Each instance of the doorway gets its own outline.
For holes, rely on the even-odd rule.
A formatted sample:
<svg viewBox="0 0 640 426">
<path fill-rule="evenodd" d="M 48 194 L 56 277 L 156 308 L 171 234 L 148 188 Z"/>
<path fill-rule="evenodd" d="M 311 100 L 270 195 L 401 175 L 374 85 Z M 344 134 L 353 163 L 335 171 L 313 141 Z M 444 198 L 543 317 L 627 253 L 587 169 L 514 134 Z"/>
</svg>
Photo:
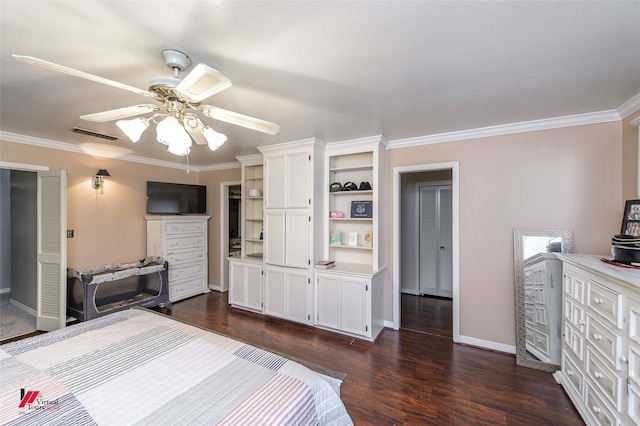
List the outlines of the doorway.
<svg viewBox="0 0 640 426">
<path fill-rule="evenodd" d="M 460 340 L 459 322 L 459 164 L 455 162 L 430 164 L 393 168 L 393 264 L 398 266 L 393 271 L 393 323 L 394 329 L 409 327 L 423 331 L 451 338 L 456 342 Z M 435 294 L 425 297 L 420 287 L 420 252 L 421 248 L 420 223 L 420 186 L 446 186 L 445 197 L 450 196 L 449 210 L 444 213 L 450 221 L 450 248 L 438 242 L 432 247 L 439 252 L 450 250 L 450 255 L 444 259 L 444 263 L 449 263 L 448 274 L 449 287 L 445 293 Z M 426 258 L 435 265 L 439 262 L 434 255 Z"/>
<path fill-rule="evenodd" d="M 210 285 L 210 289 L 218 291 L 225 292 L 229 290 L 229 269 L 228 256 L 240 255 L 241 243 L 241 220 L 240 216 L 241 206 L 241 182 L 237 181 L 220 183 L 220 251 L 221 255 L 220 270 L 220 282 L 218 286 Z"/>
</svg>

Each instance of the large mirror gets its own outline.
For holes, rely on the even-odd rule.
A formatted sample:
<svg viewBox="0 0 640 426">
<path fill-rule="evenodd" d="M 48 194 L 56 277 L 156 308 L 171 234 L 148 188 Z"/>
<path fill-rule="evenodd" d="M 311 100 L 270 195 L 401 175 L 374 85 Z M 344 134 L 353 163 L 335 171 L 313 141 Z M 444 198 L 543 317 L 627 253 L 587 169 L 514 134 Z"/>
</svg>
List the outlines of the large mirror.
<svg viewBox="0 0 640 426">
<path fill-rule="evenodd" d="M 554 253 L 558 252 L 573 253 L 573 236 L 571 230 L 514 228 L 514 259 L 516 314 L 516 361 L 517 365 L 553 372 L 559 369 L 562 341 L 562 263 Z"/>
</svg>

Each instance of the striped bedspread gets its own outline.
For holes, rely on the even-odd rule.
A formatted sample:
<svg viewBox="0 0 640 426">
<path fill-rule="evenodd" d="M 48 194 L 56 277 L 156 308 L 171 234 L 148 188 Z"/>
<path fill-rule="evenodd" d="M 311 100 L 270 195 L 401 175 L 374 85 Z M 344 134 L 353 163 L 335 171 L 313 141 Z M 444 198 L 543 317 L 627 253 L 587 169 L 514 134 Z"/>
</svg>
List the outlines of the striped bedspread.
<svg viewBox="0 0 640 426">
<path fill-rule="evenodd" d="M 133 309 L 115 313 L 59 330 L 0 346 L 0 424 L 19 425 L 157 425 L 164 424 L 187 425 L 348 425 L 352 422 L 334 387 L 327 378 L 300 364 L 277 355 L 209 331 L 203 330 L 145 310 Z"/>
</svg>

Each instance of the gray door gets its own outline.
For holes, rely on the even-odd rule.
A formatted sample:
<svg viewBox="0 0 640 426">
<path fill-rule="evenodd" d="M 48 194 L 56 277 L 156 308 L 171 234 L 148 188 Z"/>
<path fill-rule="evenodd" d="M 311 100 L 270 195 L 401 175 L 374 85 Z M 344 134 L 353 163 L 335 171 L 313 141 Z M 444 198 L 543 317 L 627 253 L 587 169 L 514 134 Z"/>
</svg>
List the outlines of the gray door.
<svg viewBox="0 0 640 426">
<path fill-rule="evenodd" d="M 419 264 L 420 294 L 444 297 L 452 297 L 453 282 L 452 277 L 452 191 L 450 185 L 428 185 L 419 187 L 419 233 L 420 237 L 419 250 Z"/>
</svg>

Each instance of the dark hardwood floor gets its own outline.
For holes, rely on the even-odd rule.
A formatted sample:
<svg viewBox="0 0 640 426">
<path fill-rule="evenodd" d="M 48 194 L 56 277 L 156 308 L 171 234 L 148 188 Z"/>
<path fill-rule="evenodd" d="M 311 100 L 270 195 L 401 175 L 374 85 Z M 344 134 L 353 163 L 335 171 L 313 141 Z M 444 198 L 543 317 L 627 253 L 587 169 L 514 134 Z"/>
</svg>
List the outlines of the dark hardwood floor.
<svg viewBox="0 0 640 426">
<path fill-rule="evenodd" d="M 279 352 L 347 374 L 341 389 L 341 396 L 350 415 L 356 425 L 578 425 L 584 424 L 561 387 L 555 382 L 550 373 L 516 366 L 514 355 L 497 353 L 454 343 L 450 339 L 422 332 L 384 329 L 374 344 L 338 334 L 228 307 L 226 293 L 212 292 L 175 303 L 170 311 L 160 310 L 177 319 L 210 329 L 264 348 Z"/>
<path fill-rule="evenodd" d="M 413 295 L 403 293 L 401 296 L 401 328 L 408 330 L 431 334 L 452 339 L 453 337 L 453 328 L 452 299 Z"/>
</svg>

